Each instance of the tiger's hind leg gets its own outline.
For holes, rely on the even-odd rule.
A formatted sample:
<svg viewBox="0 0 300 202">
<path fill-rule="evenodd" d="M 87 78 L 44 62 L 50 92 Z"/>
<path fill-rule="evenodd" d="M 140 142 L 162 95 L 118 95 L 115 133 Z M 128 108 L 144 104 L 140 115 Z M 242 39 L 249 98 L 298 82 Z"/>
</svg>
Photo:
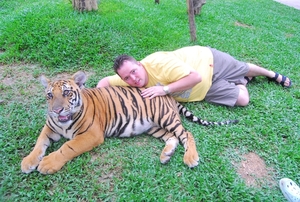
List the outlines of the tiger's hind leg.
<svg viewBox="0 0 300 202">
<path fill-rule="evenodd" d="M 176 148 L 178 145 L 179 141 L 177 137 L 176 137 L 171 133 L 170 133 L 164 129 L 157 127 L 158 128 L 153 128 L 147 133 L 157 138 L 159 138 L 163 140 L 166 144 L 160 156 L 160 162 L 163 164 L 165 164 L 169 162 L 171 158 L 174 153 Z"/>
<path fill-rule="evenodd" d="M 196 167 L 199 163 L 199 158 L 194 138 L 190 132 L 185 131 L 186 137 L 184 138 L 179 138 L 181 142 L 182 142 L 185 149 L 184 159 L 184 163 L 190 167 L 191 168 Z"/>
</svg>

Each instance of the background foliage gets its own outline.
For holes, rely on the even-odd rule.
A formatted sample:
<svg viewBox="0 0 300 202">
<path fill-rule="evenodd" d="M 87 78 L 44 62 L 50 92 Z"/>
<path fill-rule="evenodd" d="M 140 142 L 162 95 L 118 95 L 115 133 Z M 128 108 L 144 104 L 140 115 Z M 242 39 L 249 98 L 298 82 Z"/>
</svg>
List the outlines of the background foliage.
<svg viewBox="0 0 300 202">
<path fill-rule="evenodd" d="M 185 1 L 173 0 L 161 0 L 158 6 L 151 0 L 128 1 L 124 0 L 101 0 L 98 12 L 80 13 L 73 10 L 69 0 L 0 0 L 0 7 L 0 94 L 0 156 L 2 160 L 0 183 L 0 200 L 5 201 L 178 201 L 280 201 L 284 200 L 277 184 L 271 185 L 263 183 L 258 187 L 248 187 L 237 173 L 233 162 L 240 162 L 242 153 L 255 152 L 264 159 L 275 182 L 284 177 L 289 177 L 300 184 L 299 166 L 300 160 L 300 132 L 299 128 L 300 94 L 299 86 L 300 30 L 300 11 L 269 0 L 208 0 L 202 11 L 201 16 L 196 17 L 198 41 L 191 43 Z M 213 47 L 228 53 L 241 60 L 258 64 L 289 76 L 293 81 L 293 88 L 284 90 L 276 84 L 267 82 L 266 78 L 259 78 L 248 86 L 252 100 L 249 106 L 241 108 L 230 108 L 208 104 L 204 102 L 186 104 L 195 114 L 209 120 L 240 119 L 240 124 L 221 127 L 201 127 L 183 120 L 184 124 L 195 136 L 202 163 L 194 169 L 188 169 L 182 162 L 183 150 L 180 146 L 168 165 L 160 165 L 159 154 L 164 145 L 160 141 L 144 136 L 131 139 L 107 139 L 104 144 L 66 164 L 61 171 L 53 175 L 45 176 L 35 172 L 28 175 L 21 173 L 20 164 L 22 158 L 29 154 L 44 123 L 46 107 L 42 88 L 37 78 L 43 73 L 50 77 L 63 73 L 70 75 L 80 69 L 90 74 L 87 86 L 94 87 L 101 78 L 113 73 L 111 68 L 113 60 L 117 55 L 125 53 L 140 59 L 153 52 L 161 50 L 173 50 L 177 48 L 196 44 Z M 49 147 L 49 152 L 57 150 L 64 140 Z"/>
</svg>

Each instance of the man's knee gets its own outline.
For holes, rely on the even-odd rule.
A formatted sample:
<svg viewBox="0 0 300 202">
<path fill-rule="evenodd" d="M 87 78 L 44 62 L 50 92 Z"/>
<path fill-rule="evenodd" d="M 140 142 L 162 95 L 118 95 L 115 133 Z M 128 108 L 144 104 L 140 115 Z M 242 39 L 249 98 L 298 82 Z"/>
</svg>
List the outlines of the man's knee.
<svg viewBox="0 0 300 202">
<path fill-rule="evenodd" d="M 239 97 L 235 105 L 238 106 L 247 106 L 249 103 L 249 97 Z"/>
<path fill-rule="evenodd" d="M 236 85 L 238 86 L 240 90 L 238 98 L 235 105 L 238 106 L 246 106 L 248 105 L 250 100 L 249 95 L 247 88 L 243 85 Z"/>
</svg>

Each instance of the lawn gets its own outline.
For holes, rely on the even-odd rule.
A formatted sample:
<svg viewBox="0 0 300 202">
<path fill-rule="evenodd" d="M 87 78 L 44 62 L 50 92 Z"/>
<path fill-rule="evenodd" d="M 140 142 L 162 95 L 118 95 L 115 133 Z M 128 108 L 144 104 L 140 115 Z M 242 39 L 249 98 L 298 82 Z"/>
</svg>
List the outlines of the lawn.
<svg viewBox="0 0 300 202">
<path fill-rule="evenodd" d="M 300 103 L 300 88 L 298 83 L 300 76 L 300 11 L 269 0 L 210 0 L 204 5 L 200 16 L 196 16 L 197 39 L 194 43 L 190 41 L 188 18 L 185 1 L 171 0 L 162 0 L 156 5 L 153 0 L 130 1 L 126 0 L 101 0 L 98 11 L 79 13 L 74 11 L 70 0 L 0 0 L 0 155 L 2 162 L 0 169 L 0 201 L 285 201 L 277 182 L 284 177 L 288 177 L 300 184 L 300 130 L 299 125 Z M 241 60 L 258 64 L 288 76 L 293 82 L 292 88 L 285 89 L 274 83 L 269 83 L 266 78 L 259 77 L 248 86 L 251 98 L 249 106 L 232 108 L 214 105 L 202 102 L 184 104 L 198 116 L 211 121 L 220 121 L 230 119 L 238 119 L 239 123 L 234 125 L 207 127 L 200 126 L 183 119 L 183 124 L 194 135 L 201 160 L 197 168 L 189 169 L 183 162 L 183 147 L 179 146 L 170 162 L 163 166 L 159 161 L 159 155 L 164 146 L 163 142 L 146 135 L 128 139 L 111 138 L 106 140 L 104 144 L 70 161 L 58 172 L 52 175 L 43 175 L 38 172 L 23 174 L 20 168 L 21 161 L 33 148 L 36 140 L 45 122 L 46 112 L 46 102 L 43 88 L 39 81 L 39 76 L 44 74 L 50 78 L 69 76 L 79 70 L 85 71 L 89 76 L 87 87 L 94 87 L 101 78 L 113 74 L 112 66 L 114 58 L 122 53 L 132 55 L 139 60 L 153 52 L 161 50 L 171 50 L 195 44 L 212 47 L 228 53 Z M 62 140 L 51 145 L 47 153 L 58 149 L 66 141 Z M 255 182 L 249 183 L 249 178 Z"/>
</svg>

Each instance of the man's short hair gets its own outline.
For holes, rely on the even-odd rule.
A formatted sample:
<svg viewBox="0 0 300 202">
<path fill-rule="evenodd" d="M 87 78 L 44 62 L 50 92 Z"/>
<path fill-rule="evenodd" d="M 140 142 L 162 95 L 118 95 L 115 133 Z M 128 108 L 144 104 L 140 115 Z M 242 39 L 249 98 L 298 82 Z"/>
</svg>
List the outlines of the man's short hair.
<svg viewBox="0 0 300 202">
<path fill-rule="evenodd" d="M 121 55 L 117 57 L 114 61 L 113 68 L 115 72 L 116 73 L 118 74 L 117 70 L 121 67 L 119 66 L 122 66 L 125 61 L 130 61 L 134 63 L 137 63 L 136 59 L 131 56 L 127 55 Z"/>
</svg>

